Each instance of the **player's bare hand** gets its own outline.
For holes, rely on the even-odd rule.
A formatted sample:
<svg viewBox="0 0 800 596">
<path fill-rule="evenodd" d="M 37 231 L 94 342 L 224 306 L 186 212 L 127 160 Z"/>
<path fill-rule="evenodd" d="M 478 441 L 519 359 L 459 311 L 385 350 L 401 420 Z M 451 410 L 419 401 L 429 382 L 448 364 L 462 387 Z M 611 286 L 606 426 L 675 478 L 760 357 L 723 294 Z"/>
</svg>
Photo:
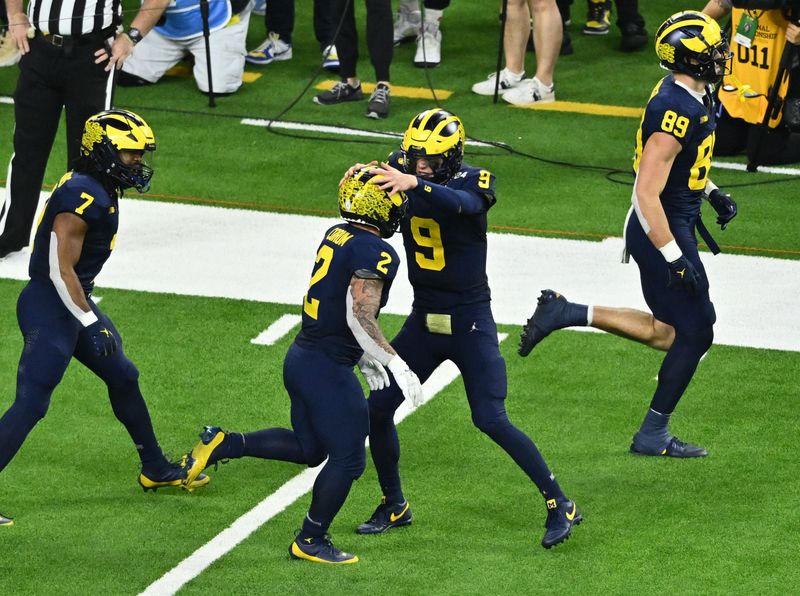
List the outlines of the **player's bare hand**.
<svg viewBox="0 0 800 596">
<path fill-rule="evenodd" d="M 339 183 L 340 188 L 347 179 L 351 177 L 358 171 L 364 168 L 374 166 L 378 163 L 375 159 L 367 164 L 357 163 L 349 168 L 344 174 Z"/>
<path fill-rule="evenodd" d="M 374 182 L 383 190 L 388 191 L 389 195 L 391 196 L 397 193 L 412 189 L 417 187 L 418 181 L 416 176 L 402 172 L 385 162 L 381 162 L 380 168 L 374 168 L 369 172 L 374 175 L 378 175 L 383 178 Z"/>
</svg>

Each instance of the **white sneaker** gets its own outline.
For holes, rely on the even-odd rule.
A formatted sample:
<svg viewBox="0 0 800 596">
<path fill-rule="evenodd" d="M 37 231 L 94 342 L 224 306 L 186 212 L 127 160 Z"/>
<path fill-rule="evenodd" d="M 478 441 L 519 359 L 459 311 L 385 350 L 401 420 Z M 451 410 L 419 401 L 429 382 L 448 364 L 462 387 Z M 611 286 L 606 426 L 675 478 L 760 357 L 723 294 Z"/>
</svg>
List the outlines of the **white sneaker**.
<svg viewBox="0 0 800 596">
<path fill-rule="evenodd" d="M 441 45 L 442 35 L 437 23 L 425 23 L 420 34 L 417 38 L 417 49 L 414 60 L 415 67 L 437 67 L 441 61 Z"/>
<path fill-rule="evenodd" d="M 292 49 L 292 45 L 280 39 L 277 33 L 271 32 L 264 42 L 246 54 L 245 60 L 248 64 L 255 65 L 266 65 L 276 61 L 283 61 L 291 59 L 293 54 Z"/>
<path fill-rule="evenodd" d="M 502 95 L 519 86 L 523 79 L 524 73 L 518 75 L 513 73 L 505 67 L 500 73 L 499 95 Z M 477 94 L 487 96 L 494 95 L 495 89 L 495 85 L 496 73 L 491 73 L 486 80 L 477 83 L 472 86 L 472 91 Z"/>
<path fill-rule="evenodd" d="M 11 66 L 19 62 L 21 55 L 14 40 L 9 31 L 6 31 L 0 35 L 0 67 Z"/>
<path fill-rule="evenodd" d="M 541 83 L 537 77 L 524 80 L 516 87 L 503 95 L 503 100 L 515 105 L 530 105 L 542 103 L 547 103 L 555 101 L 554 84 L 548 87 Z"/>
<path fill-rule="evenodd" d="M 394 45 L 398 45 L 404 41 L 412 38 L 416 38 L 420 32 L 422 24 L 422 19 L 421 12 L 417 10 L 411 11 L 407 9 L 401 4 L 396 15 L 394 26 L 393 35 Z"/>
</svg>

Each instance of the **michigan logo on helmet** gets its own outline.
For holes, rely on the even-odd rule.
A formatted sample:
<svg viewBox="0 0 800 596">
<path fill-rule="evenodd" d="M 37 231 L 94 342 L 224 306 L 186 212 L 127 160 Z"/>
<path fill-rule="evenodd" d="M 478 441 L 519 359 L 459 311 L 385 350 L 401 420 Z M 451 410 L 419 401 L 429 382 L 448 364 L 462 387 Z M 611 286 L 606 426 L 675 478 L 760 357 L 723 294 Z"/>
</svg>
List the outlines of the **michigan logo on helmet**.
<svg viewBox="0 0 800 596">
<path fill-rule="evenodd" d="M 376 176 L 369 173 L 370 168 L 364 168 L 355 173 L 352 177 L 348 178 L 339 190 L 339 207 L 341 215 L 346 221 L 367 225 L 376 228 L 384 239 L 391 237 L 397 229 L 402 218 L 406 211 L 407 199 L 403 193 L 397 193 L 391 196 L 374 182 L 381 180 L 381 176 Z"/>
<path fill-rule="evenodd" d="M 113 109 L 98 113 L 88 119 L 84 126 L 81 148 L 81 153 L 99 173 L 108 177 L 121 189 L 134 188 L 143 193 L 150 189 L 150 181 L 154 173 L 150 162 L 151 154 L 157 148 L 151 127 L 139 116 L 130 111 L 119 109 Z M 130 164 L 125 163 L 120 156 L 120 151 L 141 152 L 141 160 Z"/>
<path fill-rule="evenodd" d="M 670 16 L 659 28 L 655 36 L 655 48 L 662 67 L 668 70 L 679 72 L 713 84 L 719 83 L 725 74 L 730 73 L 730 63 L 732 56 L 727 42 L 717 22 L 706 14 L 694 11 L 683 11 Z"/>
<path fill-rule="evenodd" d="M 401 145 L 403 160 L 402 166 L 405 172 L 416 175 L 417 159 L 426 159 L 434 173 L 430 179 L 437 183 L 445 182 L 454 176 L 461 168 L 465 138 L 464 128 L 460 119 L 450 112 L 440 109 L 430 109 L 420 113 L 414 117 L 405 132 Z"/>
</svg>

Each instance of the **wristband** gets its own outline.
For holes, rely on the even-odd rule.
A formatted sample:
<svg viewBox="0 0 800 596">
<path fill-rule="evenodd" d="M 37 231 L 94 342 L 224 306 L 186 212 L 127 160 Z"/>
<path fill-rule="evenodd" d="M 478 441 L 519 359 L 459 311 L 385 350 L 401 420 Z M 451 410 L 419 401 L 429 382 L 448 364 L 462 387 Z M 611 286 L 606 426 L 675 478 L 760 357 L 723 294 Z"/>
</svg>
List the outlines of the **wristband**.
<svg viewBox="0 0 800 596">
<path fill-rule="evenodd" d="M 98 318 L 94 312 L 90 310 L 91 311 L 85 312 L 77 317 L 79 321 L 83 326 L 83 327 L 87 327 L 94 323 L 98 321 Z"/>
<path fill-rule="evenodd" d="M 707 196 L 711 194 L 714 190 L 718 190 L 718 188 L 709 178 L 709 181 L 708 179 L 704 188 L 704 192 Z"/>
<path fill-rule="evenodd" d="M 668 243 L 660 248 L 658 249 L 664 257 L 667 262 L 671 263 L 677 260 L 683 256 L 681 250 L 677 244 L 677 243 L 674 239 Z"/>
<path fill-rule="evenodd" d="M 394 376 L 398 376 L 405 371 L 409 369 L 408 365 L 405 362 L 399 355 L 395 355 L 388 363 L 386 367 Z"/>
</svg>

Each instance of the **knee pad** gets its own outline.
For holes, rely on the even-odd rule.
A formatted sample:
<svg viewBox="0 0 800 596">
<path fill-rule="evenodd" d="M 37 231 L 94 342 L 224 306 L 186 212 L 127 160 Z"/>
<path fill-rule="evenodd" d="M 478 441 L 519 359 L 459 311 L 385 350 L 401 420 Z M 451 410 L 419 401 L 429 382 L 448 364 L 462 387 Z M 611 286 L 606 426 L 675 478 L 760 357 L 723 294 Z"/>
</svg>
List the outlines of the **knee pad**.
<svg viewBox="0 0 800 596">
<path fill-rule="evenodd" d="M 363 473 L 366 467 L 366 450 L 362 448 L 356 452 L 346 455 L 348 456 L 331 457 L 330 464 L 336 466 L 342 470 L 346 476 L 354 481 L 358 479 Z"/>
<path fill-rule="evenodd" d="M 709 326 L 701 329 L 686 331 L 687 330 L 676 331 L 677 335 L 685 342 L 698 350 L 699 352 L 704 353 L 711 347 L 714 338 L 713 327 Z"/>
<path fill-rule="evenodd" d="M 128 359 L 123 356 L 124 360 L 120 365 L 117 372 L 110 372 L 102 374 L 109 389 L 124 389 L 138 384 L 139 374 L 138 368 Z"/>
<path fill-rule="evenodd" d="M 306 447 L 301 444 L 301 447 L 308 467 L 316 467 L 320 465 L 325 459 L 328 455 L 321 449 L 307 450 Z"/>
</svg>

